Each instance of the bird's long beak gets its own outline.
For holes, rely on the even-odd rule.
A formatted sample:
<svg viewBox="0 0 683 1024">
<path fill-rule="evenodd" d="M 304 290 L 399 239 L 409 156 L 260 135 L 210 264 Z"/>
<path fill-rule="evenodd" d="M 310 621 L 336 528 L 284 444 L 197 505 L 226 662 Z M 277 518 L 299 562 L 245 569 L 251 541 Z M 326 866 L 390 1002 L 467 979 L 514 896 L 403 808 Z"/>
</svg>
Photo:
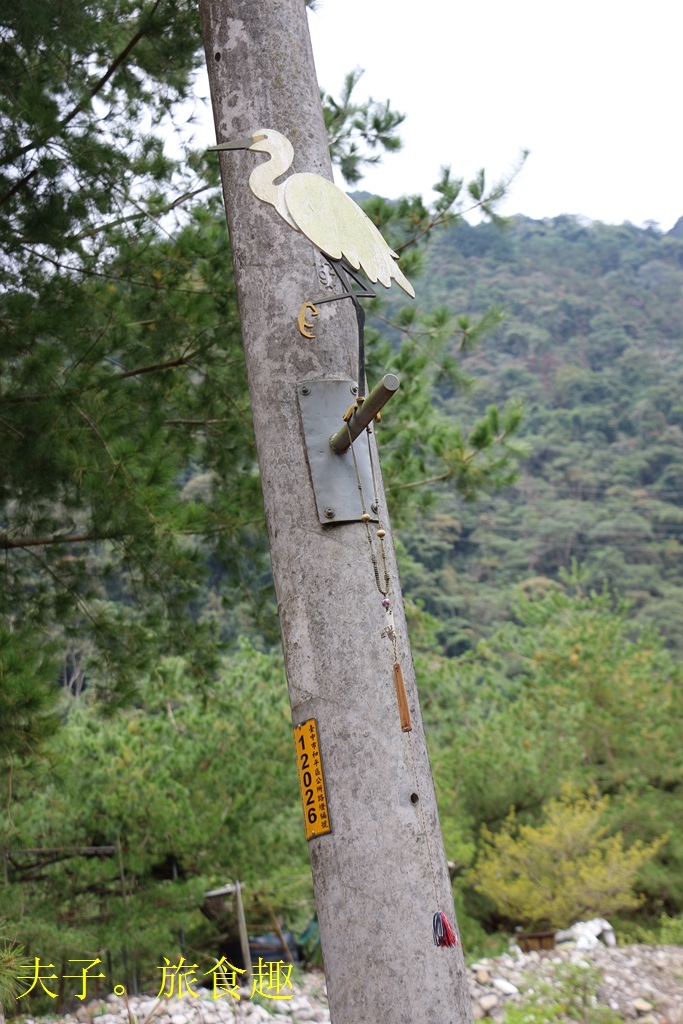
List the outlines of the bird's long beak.
<svg viewBox="0 0 683 1024">
<path fill-rule="evenodd" d="M 249 149 L 255 140 L 254 136 L 248 136 L 248 137 L 216 145 L 208 148 L 207 152 L 213 152 L 230 150 Z"/>
</svg>

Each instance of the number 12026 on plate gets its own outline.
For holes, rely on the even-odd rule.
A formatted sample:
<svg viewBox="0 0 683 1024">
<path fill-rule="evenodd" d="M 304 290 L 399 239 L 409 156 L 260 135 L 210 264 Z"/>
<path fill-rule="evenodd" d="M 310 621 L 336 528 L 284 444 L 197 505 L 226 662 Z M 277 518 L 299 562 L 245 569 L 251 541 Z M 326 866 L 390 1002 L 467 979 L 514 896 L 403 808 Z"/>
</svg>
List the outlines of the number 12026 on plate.
<svg viewBox="0 0 683 1024">
<path fill-rule="evenodd" d="M 303 806 L 306 839 L 308 840 L 331 831 L 320 749 L 318 739 L 316 719 L 310 719 L 294 729 L 299 779 Z"/>
</svg>

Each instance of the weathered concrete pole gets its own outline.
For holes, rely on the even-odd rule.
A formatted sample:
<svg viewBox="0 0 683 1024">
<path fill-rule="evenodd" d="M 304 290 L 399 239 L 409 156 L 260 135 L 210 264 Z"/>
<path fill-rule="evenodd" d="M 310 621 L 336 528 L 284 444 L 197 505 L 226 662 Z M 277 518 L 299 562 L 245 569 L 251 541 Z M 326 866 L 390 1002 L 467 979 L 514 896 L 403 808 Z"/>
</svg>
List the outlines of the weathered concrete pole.
<svg viewBox="0 0 683 1024">
<path fill-rule="evenodd" d="M 394 682 L 392 642 L 381 634 L 388 624 L 372 566 L 368 534 L 362 522 L 325 526 L 319 521 L 299 411 L 297 383 L 357 376 L 356 318 L 350 301 L 321 305 L 313 342 L 300 336 L 296 320 L 302 301 L 320 294 L 324 262 L 311 245 L 249 191 L 248 176 L 264 155 L 244 151 L 223 153 L 220 158 L 287 675 L 294 725 L 316 719 L 332 830 L 310 840 L 309 846 L 332 1019 L 335 1024 L 459 1024 L 472 1020 L 461 950 L 434 946 L 431 915 L 439 908 L 454 922 L 453 903 L 429 767 L 390 532 L 385 539 L 397 638 L 397 658 L 403 669 L 413 730 L 402 732 Z M 332 177 L 303 0 L 199 0 L 218 143 L 245 136 L 260 128 L 274 128 L 288 137 L 296 152 L 292 172 L 305 170 Z M 385 414 L 401 418 L 400 390 Z M 330 421 L 330 436 L 341 425 Z M 385 499 L 377 479 L 380 503 Z"/>
</svg>

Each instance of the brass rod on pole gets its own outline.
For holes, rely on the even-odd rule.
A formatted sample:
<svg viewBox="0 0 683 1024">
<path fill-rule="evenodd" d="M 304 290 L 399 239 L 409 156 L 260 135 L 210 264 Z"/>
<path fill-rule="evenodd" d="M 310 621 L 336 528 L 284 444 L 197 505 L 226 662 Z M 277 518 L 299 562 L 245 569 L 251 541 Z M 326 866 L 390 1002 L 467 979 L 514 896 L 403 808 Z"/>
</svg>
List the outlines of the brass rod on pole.
<svg viewBox="0 0 683 1024">
<path fill-rule="evenodd" d="M 353 442 L 369 425 L 398 389 L 400 382 L 396 375 L 389 373 L 376 385 L 362 403 L 357 406 L 349 420 L 330 438 L 330 446 L 335 453 L 341 454 L 348 450 Z"/>
</svg>

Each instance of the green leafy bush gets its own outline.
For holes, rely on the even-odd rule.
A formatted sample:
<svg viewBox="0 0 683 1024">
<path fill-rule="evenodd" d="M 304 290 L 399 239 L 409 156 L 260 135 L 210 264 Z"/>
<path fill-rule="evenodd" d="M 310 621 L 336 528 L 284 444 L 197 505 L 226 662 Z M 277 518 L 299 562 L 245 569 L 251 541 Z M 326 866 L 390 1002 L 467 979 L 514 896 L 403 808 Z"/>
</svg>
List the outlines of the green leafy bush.
<svg viewBox="0 0 683 1024">
<path fill-rule="evenodd" d="M 683 914 L 676 917 L 670 917 L 666 915 L 662 915 L 660 922 L 661 931 L 659 940 L 661 944 L 674 945 L 683 945 Z"/>
<path fill-rule="evenodd" d="M 634 891 L 635 877 L 640 867 L 655 855 L 664 840 L 657 840 L 647 846 L 638 841 L 625 850 L 622 834 L 609 836 L 601 820 L 608 807 L 609 800 L 594 792 L 587 796 L 566 784 L 559 799 L 550 800 L 545 807 L 545 822 L 537 827 L 518 824 L 513 808 L 499 833 L 494 835 L 486 827 L 482 828 L 482 851 L 470 878 L 477 890 L 491 899 L 505 916 L 528 926 L 558 928 L 568 927 L 574 920 L 599 914 L 605 917 L 616 910 L 637 908 L 641 900 Z"/>
</svg>

